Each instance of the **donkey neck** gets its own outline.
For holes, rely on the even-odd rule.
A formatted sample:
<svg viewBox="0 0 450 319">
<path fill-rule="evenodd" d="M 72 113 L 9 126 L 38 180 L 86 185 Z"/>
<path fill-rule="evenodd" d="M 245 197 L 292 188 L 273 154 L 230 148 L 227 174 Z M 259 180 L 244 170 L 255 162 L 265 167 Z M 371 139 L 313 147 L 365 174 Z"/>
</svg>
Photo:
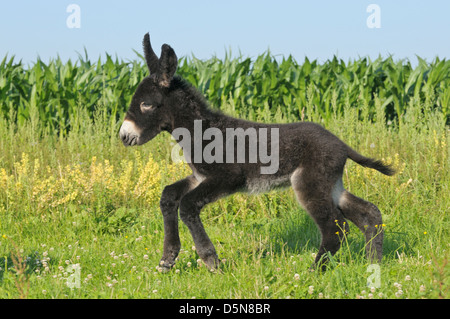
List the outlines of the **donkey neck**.
<svg viewBox="0 0 450 319">
<path fill-rule="evenodd" d="M 180 96 L 179 100 L 182 103 L 176 103 L 180 106 L 174 110 L 173 116 L 172 131 L 179 128 L 183 128 L 189 130 L 192 135 L 195 121 L 202 121 L 202 126 L 203 130 L 212 127 L 217 127 L 227 116 L 222 113 L 218 110 L 214 110 L 209 107 L 208 103 L 201 93 L 194 88 L 185 83 L 184 84 L 180 91 Z"/>
</svg>

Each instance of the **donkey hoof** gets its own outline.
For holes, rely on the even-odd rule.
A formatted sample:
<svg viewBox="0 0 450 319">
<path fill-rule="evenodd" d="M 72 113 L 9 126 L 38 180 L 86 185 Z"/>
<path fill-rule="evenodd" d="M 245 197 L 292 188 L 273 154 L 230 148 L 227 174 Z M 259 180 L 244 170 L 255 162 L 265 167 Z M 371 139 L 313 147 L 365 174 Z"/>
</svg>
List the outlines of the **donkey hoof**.
<svg viewBox="0 0 450 319">
<path fill-rule="evenodd" d="M 204 259 L 203 260 L 204 264 L 206 265 L 211 272 L 214 272 L 219 269 L 219 264 L 220 264 L 219 260 L 217 256 L 210 256 Z"/>
<path fill-rule="evenodd" d="M 158 271 L 163 272 L 161 273 L 166 273 L 170 271 L 174 265 L 174 263 L 166 262 L 168 261 L 161 260 L 158 267 L 157 266 Z"/>
<path fill-rule="evenodd" d="M 162 266 L 164 267 L 160 267 L 161 271 L 161 273 L 166 273 L 170 272 L 172 268 L 170 267 L 166 267 Z"/>
</svg>

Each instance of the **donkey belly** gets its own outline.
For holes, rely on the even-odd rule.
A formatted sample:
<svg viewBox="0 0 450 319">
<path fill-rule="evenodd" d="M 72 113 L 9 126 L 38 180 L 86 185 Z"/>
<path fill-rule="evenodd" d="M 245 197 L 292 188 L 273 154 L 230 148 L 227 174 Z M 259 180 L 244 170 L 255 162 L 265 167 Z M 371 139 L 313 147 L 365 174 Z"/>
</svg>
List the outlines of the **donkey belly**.
<svg viewBox="0 0 450 319">
<path fill-rule="evenodd" d="M 255 194 L 267 192 L 271 190 L 281 188 L 285 188 L 290 186 L 290 174 L 288 175 L 278 176 L 268 175 L 264 175 L 260 177 L 247 179 L 246 186 L 246 190 L 248 193 Z"/>
</svg>

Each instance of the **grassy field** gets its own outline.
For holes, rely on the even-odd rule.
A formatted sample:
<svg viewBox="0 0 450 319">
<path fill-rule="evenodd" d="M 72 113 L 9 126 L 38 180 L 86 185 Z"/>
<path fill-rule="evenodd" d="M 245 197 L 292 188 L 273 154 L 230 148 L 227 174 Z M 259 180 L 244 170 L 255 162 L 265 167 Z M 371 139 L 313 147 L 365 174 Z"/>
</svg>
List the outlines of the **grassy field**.
<svg viewBox="0 0 450 319">
<path fill-rule="evenodd" d="M 368 88 L 354 84 L 358 78 L 337 76 L 326 95 L 318 86 L 321 72 L 330 68 L 313 62 L 308 68 L 320 75 L 305 77 L 306 86 L 292 86 L 300 91 L 285 101 L 274 97 L 278 88 L 290 88 L 286 77 L 279 81 L 282 63 L 273 70 L 258 70 L 258 64 L 271 66 L 275 61 L 267 54 L 255 59 L 254 64 L 241 59 L 210 62 L 194 60 L 181 65 L 179 72 L 187 77 L 211 99 L 213 105 L 232 115 L 255 120 L 288 122 L 301 120 L 318 122 L 365 155 L 380 158 L 394 165 L 399 171 L 394 177 L 387 177 L 349 161 L 345 169 L 344 184 L 351 192 L 376 204 L 382 212 L 385 232 L 384 257 L 378 273 L 372 272 L 364 255 L 364 238 L 353 224 L 340 250 L 332 259 L 327 272 L 308 271 L 320 242 L 320 235 L 313 221 L 298 205 L 290 189 L 257 196 L 237 194 L 207 206 L 202 213 L 204 225 L 222 260 L 221 273 L 210 273 L 199 259 L 187 228 L 180 222 L 182 247 L 177 264 L 170 273 L 161 273 L 158 264 L 162 253 L 163 223 L 159 208 L 159 197 L 163 187 L 190 173 L 184 164 L 171 163 L 172 140 L 166 132 L 142 147 L 124 148 L 117 136 L 120 119 L 139 80 L 145 75 L 140 62 L 122 65 L 111 60 L 91 64 L 87 59 L 74 64 L 33 65 L 29 70 L 3 59 L 0 80 L 1 108 L 0 125 L 0 298 L 352 298 L 448 298 L 449 277 L 450 133 L 448 125 L 448 62 L 438 61 L 413 68 L 387 60 L 368 64 L 374 73 L 392 69 L 389 76 L 379 78 L 361 69 L 370 84 Z M 245 75 L 251 69 L 253 82 L 244 85 L 239 76 L 214 84 L 208 72 L 216 67 L 225 78 L 223 68 L 226 64 L 230 74 Z M 406 82 L 396 82 L 403 90 L 401 94 L 384 83 L 397 72 Z M 349 74 L 367 64 L 365 60 L 342 66 Z M 81 91 L 82 85 L 93 81 L 99 85 L 97 91 Z M 443 72 L 444 77 L 428 85 L 431 75 Z M 291 61 L 293 73 L 296 67 L 308 71 L 307 64 L 298 65 Z M 107 68 L 115 72 L 109 79 L 101 78 Z M 7 71 L 18 80 L 5 83 Z M 54 83 L 44 73 L 59 74 Z M 69 87 L 78 84 L 69 97 Z M 117 88 L 112 85 L 125 79 Z M 76 72 L 77 67 L 88 73 Z M 193 71 L 187 72 L 189 62 Z"/>
</svg>

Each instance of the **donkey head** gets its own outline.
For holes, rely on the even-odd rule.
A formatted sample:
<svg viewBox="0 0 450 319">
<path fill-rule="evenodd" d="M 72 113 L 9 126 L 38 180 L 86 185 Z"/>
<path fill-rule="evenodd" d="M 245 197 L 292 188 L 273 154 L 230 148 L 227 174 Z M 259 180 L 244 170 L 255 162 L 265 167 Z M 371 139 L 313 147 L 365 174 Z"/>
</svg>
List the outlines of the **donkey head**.
<svg viewBox="0 0 450 319">
<path fill-rule="evenodd" d="M 125 146 L 142 145 L 150 140 L 163 130 L 170 130 L 172 121 L 172 112 L 169 102 L 171 100 L 169 87 L 172 79 L 177 67 L 177 57 L 173 49 L 167 44 L 163 45 L 161 51 L 161 57 L 158 59 L 151 46 L 148 32 L 144 37 L 143 42 L 145 57 L 150 75 L 142 80 L 137 89 L 133 97 L 123 123 L 120 129 L 119 135 L 122 141 Z"/>
</svg>

